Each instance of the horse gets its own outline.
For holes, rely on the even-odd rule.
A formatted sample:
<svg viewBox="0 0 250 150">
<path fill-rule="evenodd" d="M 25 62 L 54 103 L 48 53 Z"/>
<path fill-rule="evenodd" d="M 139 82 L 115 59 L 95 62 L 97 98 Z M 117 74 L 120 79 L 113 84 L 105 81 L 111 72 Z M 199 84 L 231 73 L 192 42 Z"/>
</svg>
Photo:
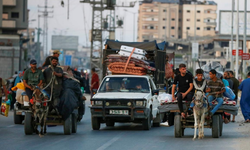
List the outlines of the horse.
<svg viewBox="0 0 250 150">
<path fill-rule="evenodd" d="M 34 128 L 37 134 L 39 134 L 40 137 L 43 137 L 46 132 L 46 122 L 48 113 L 48 109 L 49 107 L 47 103 L 48 101 L 48 97 L 44 94 L 42 92 L 40 88 L 38 87 L 36 87 L 33 92 L 33 98 L 34 96 L 33 102 L 32 111 L 34 115 L 34 120 L 35 124 Z M 40 132 L 37 130 L 39 124 L 40 126 Z M 38 122 L 38 126 L 37 124 Z"/>
<path fill-rule="evenodd" d="M 204 100 L 204 92 L 200 90 L 196 90 L 194 97 L 194 104 L 193 111 L 195 124 L 194 122 L 194 135 L 193 140 L 195 140 L 197 135 L 197 128 L 199 129 L 198 138 L 200 139 L 204 138 L 204 128 L 205 116 L 208 109 L 208 104 L 206 100 Z"/>
</svg>

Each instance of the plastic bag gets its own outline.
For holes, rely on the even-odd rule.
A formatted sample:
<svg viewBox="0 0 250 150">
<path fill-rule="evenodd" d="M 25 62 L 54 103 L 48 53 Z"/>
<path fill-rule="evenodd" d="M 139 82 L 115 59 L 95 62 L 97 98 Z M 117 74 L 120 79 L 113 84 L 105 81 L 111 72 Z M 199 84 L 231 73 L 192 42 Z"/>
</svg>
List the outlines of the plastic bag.
<svg viewBox="0 0 250 150">
<path fill-rule="evenodd" d="M 10 100 L 6 101 L 8 102 L 2 102 L 1 107 L 1 114 L 7 117 L 8 117 L 8 114 L 10 106 Z"/>
<path fill-rule="evenodd" d="M 234 100 L 235 99 L 235 95 L 232 90 L 228 87 L 225 87 L 225 92 L 223 93 L 223 97 L 224 96 L 228 98 L 230 99 L 228 100 Z"/>
<path fill-rule="evenodd" d="M 172 95 L 167 93 L 160 93 L 158 97 L 158 99 L 161 103 L 168 102 L 172 102 Z"/>
</svg>

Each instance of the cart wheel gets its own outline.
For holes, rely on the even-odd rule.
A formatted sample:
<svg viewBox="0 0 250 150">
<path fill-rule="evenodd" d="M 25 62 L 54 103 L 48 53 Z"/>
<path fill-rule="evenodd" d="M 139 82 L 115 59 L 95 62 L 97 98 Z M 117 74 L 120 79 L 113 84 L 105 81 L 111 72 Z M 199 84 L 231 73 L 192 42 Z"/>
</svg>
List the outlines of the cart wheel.
<svg viewBox="0 0 250 150">
<path fill-rule="evenodd" d="M 13 114 L 14 118 L 14 124 L 22 124 L 22 122 L 24 119 L 24 118 L 22 115 L 18 115 L 17 116 L 16 111 L 14 108 L 14 116 Z"/>
<path fill-rule="evenodd" d="M 175 137 L 177 138 L 178 137 L 182 137 L 182 130 L 183 132 L 181 122 L 181 117 L 178 113 L 178 115 L 175 115 L 174 122 Z"/>
<path fill-rule="evenodd" d="M 99 130 L 100 128 L 100 122 L 99 118 L 95 117 L 91 117 L 92 129 L 95 130 Z"/>
<path fill-rule="evenodd" d="M 157 113 L 156 118 L 153 120 L 156 122 L 153 122 L 153 127 L 160 127 L 161 118 L 161 114 L 159 113 Z"/>
<path fill-rule="evenodd" d="M 212 117 L 212 137 L 215 138 L 219 138 L 220 134 L 220 124 L 219 120 L 220 122 L 219 115 L 215 115 L 213 116 Z"/>
<path fill-rule="evenodd" d="M 168 116 L 168 122 L 169 126 L 173 126 L 174 124 L 175 113 L 171 112 Z"/>
<path fill-rule="evenodd" d="M 149 130 L 151 127 L 152 126 L 151 121 L 152 114 L 151 113 L 151 109 L 150 112 L 148 114 L 147 119 L 143 120 L 142 123 L 143 130 Z"/>
<path fill-rule="evenodd" d="M 71 118 L 73 117 L 69 116 L 64 122 L 64 134 L 66 135 L 70 135 L 72 131 L 72 123 Z"/>
<path fill-rule="evenodd" d="M 112 121 L 108 120 L 107 122 L 106 120 L 106 126 L 109 127 L 114 127 L 115 123 L 116 122 Z"/>
<path fill-rule="evenodd" d="M 72 133 L 76 133 L 77 131 L 77 115 L 74 113 L 72 113 Z"/>
<path fill-rule="evenodd" d="M 223 128 L 223 124 L 222 115 L 219 115 L 219 119 L 220 127 L 220 136 L 222 136 Z"/>
<path fill-rule="evenodd" d="M 32 114 L 30 112 L 26 112 L 25 114 L 24 127 L 24 131 L 26 135 L 29 135 L 33 134 L 34 128 L 33 119 L 32 118 Z"/>
</svg>

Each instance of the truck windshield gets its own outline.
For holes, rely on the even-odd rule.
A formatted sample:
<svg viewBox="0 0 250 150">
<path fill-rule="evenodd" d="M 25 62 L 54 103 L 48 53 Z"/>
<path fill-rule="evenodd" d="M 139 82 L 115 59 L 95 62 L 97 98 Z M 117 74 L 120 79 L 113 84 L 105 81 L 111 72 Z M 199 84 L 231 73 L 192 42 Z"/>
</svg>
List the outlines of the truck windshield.
<svg viewBox="0 0 250 150">
<path fill-rule="evenodd" d="M 99 91 L 97 92 L 131 92 L 148 93 L 150 92 L 148 82 L 146 78 L 134 77 L 108 77 L 106 78 L 105 78 L 101 85 Z"/>
</svg>

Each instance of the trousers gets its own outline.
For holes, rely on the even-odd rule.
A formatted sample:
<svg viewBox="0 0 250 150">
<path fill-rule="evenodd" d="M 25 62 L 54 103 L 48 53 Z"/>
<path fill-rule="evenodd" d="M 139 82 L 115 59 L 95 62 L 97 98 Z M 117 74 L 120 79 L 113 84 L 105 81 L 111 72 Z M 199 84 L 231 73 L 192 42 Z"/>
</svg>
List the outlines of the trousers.
<svg viewBox="0 0 250 150">
<path fill-rule="evenodd" d="M 186 96 L 186 98 L 185 96 L 183 100 L 182 95 L 179 91 L 177 94 L 177 96 L 178 106 L 180 110 L 181 114 L 183 111 L 183 105 L 182 101 L 185 99 L 188 101 L 192 101 L 193 95 L 194 95 L 193 92 L 189 92 Z"/>
</svg>

